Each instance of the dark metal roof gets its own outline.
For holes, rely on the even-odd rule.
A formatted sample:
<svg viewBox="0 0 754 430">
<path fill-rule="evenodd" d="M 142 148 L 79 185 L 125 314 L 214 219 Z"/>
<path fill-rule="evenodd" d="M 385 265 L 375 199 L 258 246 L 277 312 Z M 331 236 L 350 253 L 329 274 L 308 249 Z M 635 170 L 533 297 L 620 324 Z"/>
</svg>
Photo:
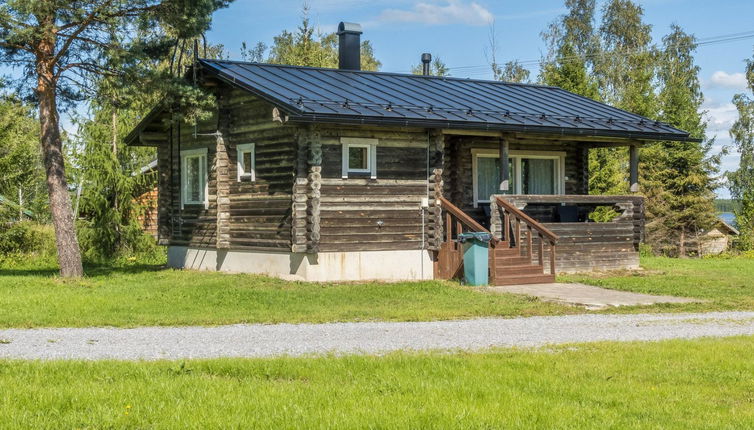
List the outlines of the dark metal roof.
<svg viewBox="0 0 754 430">
<path fill-rule="evenodd" d="M 654 140 L 695 140 L 686 132 L 673 127 L 587 98 L 556 87 L 491 81 L 377 72 L 353 71 L 218 60 L 199 60 L 203 69 L 236 86 L 244 89 L 270 102 L 287 113 L 291 121 L 353 123 L 531 132 L 583 136 L 599 136 Z"/>
</svg>

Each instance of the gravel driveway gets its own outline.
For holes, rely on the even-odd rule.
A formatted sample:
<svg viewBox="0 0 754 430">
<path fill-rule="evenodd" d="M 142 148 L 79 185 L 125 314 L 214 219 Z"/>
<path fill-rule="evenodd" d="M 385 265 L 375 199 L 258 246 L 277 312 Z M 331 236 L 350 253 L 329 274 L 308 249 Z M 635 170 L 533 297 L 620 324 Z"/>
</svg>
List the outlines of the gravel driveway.
<svg viewBox="0 0 754 430">
<path fill-rule="evenodd" d="M 312 324 L 236 325 L 213 327 L 150 327 L 126 329 L 107 328 L 8 329 L 0 330 L 0 358 L 49 359 L 174 359 L 232 357 L 257 357 L 330 353 L 377 353 L 399 350 L 456 349 L 476 350 L 489 347 L 536 346 L 574 342 L 654 340 L 714 336 L 754 335 L 754 312 L 721 312 L 698 314 L 580 315 L 567 316 L 425 322 L 379 322 Z"/>
</svg>

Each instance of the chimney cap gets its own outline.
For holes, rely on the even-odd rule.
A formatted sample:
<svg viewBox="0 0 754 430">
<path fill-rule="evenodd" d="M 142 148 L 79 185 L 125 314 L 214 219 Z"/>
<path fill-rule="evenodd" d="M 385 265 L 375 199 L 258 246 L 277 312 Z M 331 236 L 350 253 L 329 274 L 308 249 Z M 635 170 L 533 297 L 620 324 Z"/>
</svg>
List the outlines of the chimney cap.
<svg viewBox="0 0 754 430">
<path fill-rule="evenodd" d="M 432 59 L 432 57 L 430 53 L 422 53 L 421 55 L 421 59 L 422 63 L 430 63 Z"/>
<path fill-rule="evenodd" d="M 356 34 L 362 34 L 362 28 L 360 24 L 347 22 L 339 22 L 337 34 L 351 33 Z"/>
</svg>

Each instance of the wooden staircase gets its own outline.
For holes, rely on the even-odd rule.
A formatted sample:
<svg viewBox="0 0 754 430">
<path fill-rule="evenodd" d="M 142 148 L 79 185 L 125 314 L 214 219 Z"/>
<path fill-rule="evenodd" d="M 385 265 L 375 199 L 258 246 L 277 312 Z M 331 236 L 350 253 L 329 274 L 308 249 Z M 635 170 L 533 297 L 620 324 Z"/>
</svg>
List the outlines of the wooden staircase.
<svg viewBox="0 0 754 430">
<path fill-rule="evenodd" d="M 555 281 L 555 249 L 558 237 L 541 224 L 498 196 L 491 207 L 495 210 L 492 221 L 497 227 L 496 231 L 500 232 L 490 245 L 489 254 L 489 284 L 499 286 L 524 284 L 551 283 Z M 459 234 L 467 231 L 490 232 L 465 213 L 445 199 L 439 198 L 445 215 L 444 232 L 444 240 L 440 248 L 435 266 L 435 277 L 443 279 L 448 279 L 462 275 L 462 248 L 454 239 Z M 549 244 L 549 267 L 544 265 L 545 243 Z"/>
<path fill-rule="evenodd" d="M 555 275 L 546 273 L 543 265 L 533 263 L 531 257 L 527 255 L 521 255 L 521 250 L 517 247 L 510 247 L 508 242 L 502 241 L 497 241 L 494 247 L 490 247 L 490 284 L 499 286 L 508 285 L 545 283 L 551 283 L 555 281 Z"/>
<path fill-rule="evenodd" d="M 494 285 L 509 285 L 547 283 L 555 282 L 556 267 L 555 262 L 557 236 L 544 226 L 502 198 L 496 197 L 491 206 L 492 219 L 490 224 L 498 226 L 497 230 L 501 232 L 502 239 L 494 243 L 490 248 L 490 283 Z M 545 273 L 544 253 L 546 241 L 549 245 L 549 273 Z M 536 254 L 536 264 L 534 259 Z"/>
</svg>

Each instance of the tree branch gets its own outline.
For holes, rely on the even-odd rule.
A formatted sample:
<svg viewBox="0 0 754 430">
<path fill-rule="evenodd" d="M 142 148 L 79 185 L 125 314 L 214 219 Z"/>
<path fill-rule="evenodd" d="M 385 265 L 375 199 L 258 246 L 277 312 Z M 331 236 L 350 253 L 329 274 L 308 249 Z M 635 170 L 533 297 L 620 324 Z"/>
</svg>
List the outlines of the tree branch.
<svg viewBox="0 0 754 430">
<path fill-rule="evenodd" d="M 56 74 L 55 73 L 56 78 L 62 76 L 64 72 L 73 69 L 80 69 L 92 73 L 110 76 L 117 76 L 119 73 L 115 70 L 109 69 L 105 67 L 98 65 L 94 63 L 80 62 L 76 62 L 74 63 L 70 63 L 65 66 L 60 68 Z"/>
<path fill-rule="evenodd" d="M 2 41 L 0 41 L 0 47 L 1 47 L 9 49 L 17 49 L 26 51 L 31 53 L 35 52 L 30 48 L 23 45 L 14 44 Z"/>
<path fill-rule="evenodd" d="M 112 3 L 112 0 L 106 0 L 98 7 L 94 8 L 91 13 L 87 16 L 65 42 L 53 59 L 52 65 L 57 64 L 61 57 L 66 53 L 77 36 L 84 31 L 102 10 L 107 6 Z M 57 32 L 55 33 L 59 32 L 59 28 Z"/>
<path fill-rule="evenodd" d="M 107 14 L 103 15 L 102 18 L 113 18 L 118 17 L 133 16 L 137 15 L 142 12 L 145 12 L 155 10 L 161 6 L 161 3 L 156 5 L 142 7 L 126 9 L 119 11 L 115 13 Z M 71 28 L 81 25 L 86 19 L 83 21 L 79 21 L 63 25 L 58 27 L 58 31 L 64 31 Z M 103 22 L 95 16 L 92 20 Z"/>
</svg>

